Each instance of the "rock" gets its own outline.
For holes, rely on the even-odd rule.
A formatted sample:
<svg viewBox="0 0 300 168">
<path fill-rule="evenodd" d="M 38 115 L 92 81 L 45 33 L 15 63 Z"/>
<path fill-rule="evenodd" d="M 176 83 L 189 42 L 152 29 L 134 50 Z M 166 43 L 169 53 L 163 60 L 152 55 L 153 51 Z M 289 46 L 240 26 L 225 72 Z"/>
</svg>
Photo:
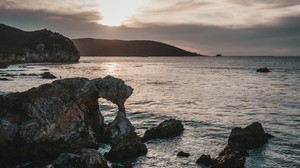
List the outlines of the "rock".
<svg viewBox="0 0 300 168">
<path fill-rule="evenodd" d="M 53 79 L 57 78 L 57 77 L 49 72 L 45 72 L 41 74 L 42 78 L 45 79 Z"/>
<path fill-rule="evenodd" d="M 179 152 L 178 152 L 176 156 L 183 157 L 189 157 L 190 155 L 191 154 L 181 151 Z"/>
<path fill-rule="evenodd" d="M 105 156 L 108 160 L 113 161 L 120 161 L 128 159 L 133 159 L 139 156 L 144 155 L 147 153 L 147 148 L 145 144 L 141 143 L 140 139 L 141 138 L 137 136 L 136 133 L 133 132 L 128 135 L 124 136 L 121 138 L 114 139 L 110 141 L 111 146 L 111 150 L 107 153 L 105 153 Z"/>
<path fill-rule="evenodd" d="M 261 124 L 257 122 L 255 122 L 245 128 L 241 128 L 239 127 L 233 128 L 229 137 L 227 146 L 225 148 L 219 155 L 217 158 L 213 159 L 213 163 L 212 168 L 244 168 L 245 164 L 246 156 L 248 156 L 247 150 L 254 149 L 252 148 L 257 148 L 267 143 L 268 139 L 272 138 L 273 136 L 265 132 Z"/>
<path fill-rule="evenodd" d="M 112 123 L 109 124 L 109 125 L 111 132 L 111 138 L 113 139 L 118 138 L 122 138 L 124 136 L 129 135 L 129 134 L 134 132 L 135 130 L 135 128 L 131 123 L 126 116 L 126 113 L 118 110 L 117 115 Z"/>
<path fill-rule="evenodd" d="M 221 54 L 217 54 L 216 57 L 221 57 L 222 55 Z"/>
<path fill-rule="evenodd" d="M 170 120 L 166 120 L 161 123 L 156 127 L 152 128 L 151 129 L 146 131 L 143 138 L 142 139 L 143 142 L 146 142 L 147 140 L 159 138 L 168 138 L 174 136 L 176 136 L 182 133 L 184 129 L 182 124 L 181 121 L 173 119 L 168 119 Z"/>
<path fill-rule="evenodd" d="M 75 154 L 71 153 L 69 153 L 61 154 L 56 160 L 51 163 L 51 165 L 48 165 L 47 168 L 109 168 L 109 167 L 105 158 L 99 153 L 97 153 L 97 151 L 93 149 L 82 149 L 81 151 Z"/>
<path fill-rule="evenodd" d="M 196 163 L 206 165 L 204 166 L 208 166 L 212 165 L 212 160 L 210 156 L 211 155 L 201 155 L 199 159 L 197 159 Z"/>
<path fill-rule="evenodd" d="M 59 153 L 81 150 L 83 147 L 88 148 L 97 148 L 99 141 L 106 139 L 109 135 L 108 126 L 104 124 L 104 120 L 99 110 L 98 98 L 103 98 L 115 103 L 119 108 L 125 110 L 124 103 L 128 97 L 132 94 L 133 89 L 125 84 L 123 80 L 108 76 L 91 80 L 84 78 L 73 78 L 57 80 L 49 84 L 45 84 L 21 93 L 12 93 L 0 97 L 0 162 L 13 162 L 43 158 L 56 157 Z"/>
<path fill-rule="evenodd" d="M 271 72 L 268 68 L 264 67 L 265 68 L 260 68 L 255 71 L 257 72 L 262 72 L 266 73 Z"/>
<path fill-rule="evenodd" d="M 262 126 L 259 122 L 255 122 L 245 128 L 239 128 L 237 127 L 232 129 L 231 133 L 228 140 L 228 144 L 231 146 L 237 145 L 241 148 L 246 149 L 251 149 L 259 147 L 267 143 L 268 139 L 272 138 L 273 136 L 265 132 Z"/>
</svg>

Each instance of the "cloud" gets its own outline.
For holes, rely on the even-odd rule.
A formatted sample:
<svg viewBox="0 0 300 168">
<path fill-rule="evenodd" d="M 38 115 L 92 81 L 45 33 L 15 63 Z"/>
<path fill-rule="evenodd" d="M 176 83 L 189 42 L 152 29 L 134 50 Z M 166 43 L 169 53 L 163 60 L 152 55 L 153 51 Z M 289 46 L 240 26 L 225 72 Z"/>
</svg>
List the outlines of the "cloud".
<svg viewBox="0 0 300 168">
<path fill-rule="evenodd" d="M 250 0 L 244 1 L 246 0 L 228 0 L 228 2 L 238 4 L 244 6 L 254 5 L 259 4 L 267 6 L 269 8 L 282 8 L 287 7 L 296 6 L 300 5 L 300 0 L 290 0 L 286 1 L 282 0 Z"/>
</svg>

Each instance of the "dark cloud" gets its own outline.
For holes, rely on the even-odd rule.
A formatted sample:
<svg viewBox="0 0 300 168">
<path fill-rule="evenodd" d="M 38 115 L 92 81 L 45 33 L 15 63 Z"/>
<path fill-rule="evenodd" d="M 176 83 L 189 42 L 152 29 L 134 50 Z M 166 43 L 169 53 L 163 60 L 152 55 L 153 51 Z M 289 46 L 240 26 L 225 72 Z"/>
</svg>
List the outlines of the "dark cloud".
<svg viewBox="0 0 300 168">
<path fill-rule="evenodd" d="M 262 4 L 266 5 L 270 8 L 280 8 L 294 6 L 300 5 L 300 0 L 228 0 L 229 2 L 241 5 L 246 6 L 257 4 Z"/>
</svg>

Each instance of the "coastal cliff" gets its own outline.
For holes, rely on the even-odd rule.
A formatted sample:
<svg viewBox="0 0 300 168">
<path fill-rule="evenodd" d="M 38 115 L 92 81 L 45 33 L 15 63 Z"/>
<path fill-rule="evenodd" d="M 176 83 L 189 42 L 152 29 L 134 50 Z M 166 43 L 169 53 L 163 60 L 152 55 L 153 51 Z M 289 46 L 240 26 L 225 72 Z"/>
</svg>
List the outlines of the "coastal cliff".
<svg viewBox="0 0 300 168">
<path fill-rule="evenodd" d="M 80 59 L 79 53 L 72 41 L 68 38 L 58 33 L 45 29 L 31 32 L 25 31 L 2 24 L 0 24 L 0 66 L 2 66 L 13 63 L 38 62 L 76 62 Z"/>
<path fill-rule="evenodd" d="M 79 39 L 74 39 L 72 40 L 82 56 L 202 56 L 194 52 L 190 52 L 174 46 L 160 42 L 144 40 L 135 40 L 133 41 L 115 40 L 97 39 L 87 38 L 83 38 Z"/>
</svg>

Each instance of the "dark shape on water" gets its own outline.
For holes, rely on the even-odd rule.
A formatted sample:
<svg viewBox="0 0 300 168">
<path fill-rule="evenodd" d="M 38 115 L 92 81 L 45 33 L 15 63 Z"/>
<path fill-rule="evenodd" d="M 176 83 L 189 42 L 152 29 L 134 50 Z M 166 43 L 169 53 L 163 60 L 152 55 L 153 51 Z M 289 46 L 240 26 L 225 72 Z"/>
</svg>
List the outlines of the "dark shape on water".
<svg viewBox="0 0 300 168">
<path fill-rule="evenodd" d="M 9 64 L 17 63 L 38 62 L 76 62 L 80 59 L 79 53 L 72 41 L 68 38 L 60 34 L 46 29 L 35 31 L 25 31 L 2 24 L 0 24 L 0 68 L 4 68 Z"/>
<path fill-rule="evenodd" d="M 221 54 L 217 54 L 216 57 L 221 57 L 222 55 Z"/>
<path fill-rule="evenodd" d="M 86 78 L 72 78 L 57 80 L 51 83 L 42 85 L 24 92 L 11 93 L 0 97 L 0 163 L 7 164 L 8 167 L 13 167 L 17 162 L 22 162 L 56 158 L 60 153 L 73 152 L 86 148 L 97 148 L 99 143 L 108 138 L 110 131 L 108 126 L 104 123 L 104 119 L 99 110 L 98 98 L 102 98 L 106 99 L 116 104 L 121 109 L 125 110 L 124 103 L 128 97 L 132 94 L 133 89 L 125 84 L 123 80 L 109 76 L 90 80 Z M 5 167 L 6 165 L 0 165 Z"/>
<path fill-rule="evenodd" d="M 265 73 L 272 72 L 266 67 L 262 68 L 260 68 L 255 71 L 257 72 L 264 72 Z"/>
<path fill-rule="evenodd" d="M 10 79 L 6 78 L 0 78 L 0 81 L 10 81 Z"/>
<path fill-rule="evenodd" d="M 181 151 L 179 152 L 178 152 L 176 156 L 183 157 L 189 157 L 190 155 L 190 153 L 186 153 L 186 152 Z"/>
<path fill-rule="evenodd" d="M 248 150 L 260 147 L 268 142 L 268 139 L 272 138 L 273 136 L 267 133 L 265 133 L 263 128 L 261 124 L 257 122 L 255 122 L 245 128 L 241 128 L 239 127 L 233 128 L 229 137 L 227 146 L 225 148 L 222 152 L 220 152 L 218 157 L 213 159 L 211 164 L 213 168 L 244 168 L 245 166 L 246 156 L 248 156 L 247 150 Z"/>
<path fill-rule="evenodd" d="M 147 140 L 161 138 L 167 138 L 179 135 L 183 132 L 184 128 L 181 122 L 181 121 L 173 119 L 168 119 L 170 120 L 166 120 L 161 123 L 156 127 L 152 128 L 151 129 L 146 131 L 142 139 L 143 142 L 146 142 Z"/>
<path fill-rule="evenodd" d="M 57 77 L 49 72 L 45 72 L 41 74 L 42 78 L 45 79 L 53 79 L 57 78 Z"/>
</svg>

